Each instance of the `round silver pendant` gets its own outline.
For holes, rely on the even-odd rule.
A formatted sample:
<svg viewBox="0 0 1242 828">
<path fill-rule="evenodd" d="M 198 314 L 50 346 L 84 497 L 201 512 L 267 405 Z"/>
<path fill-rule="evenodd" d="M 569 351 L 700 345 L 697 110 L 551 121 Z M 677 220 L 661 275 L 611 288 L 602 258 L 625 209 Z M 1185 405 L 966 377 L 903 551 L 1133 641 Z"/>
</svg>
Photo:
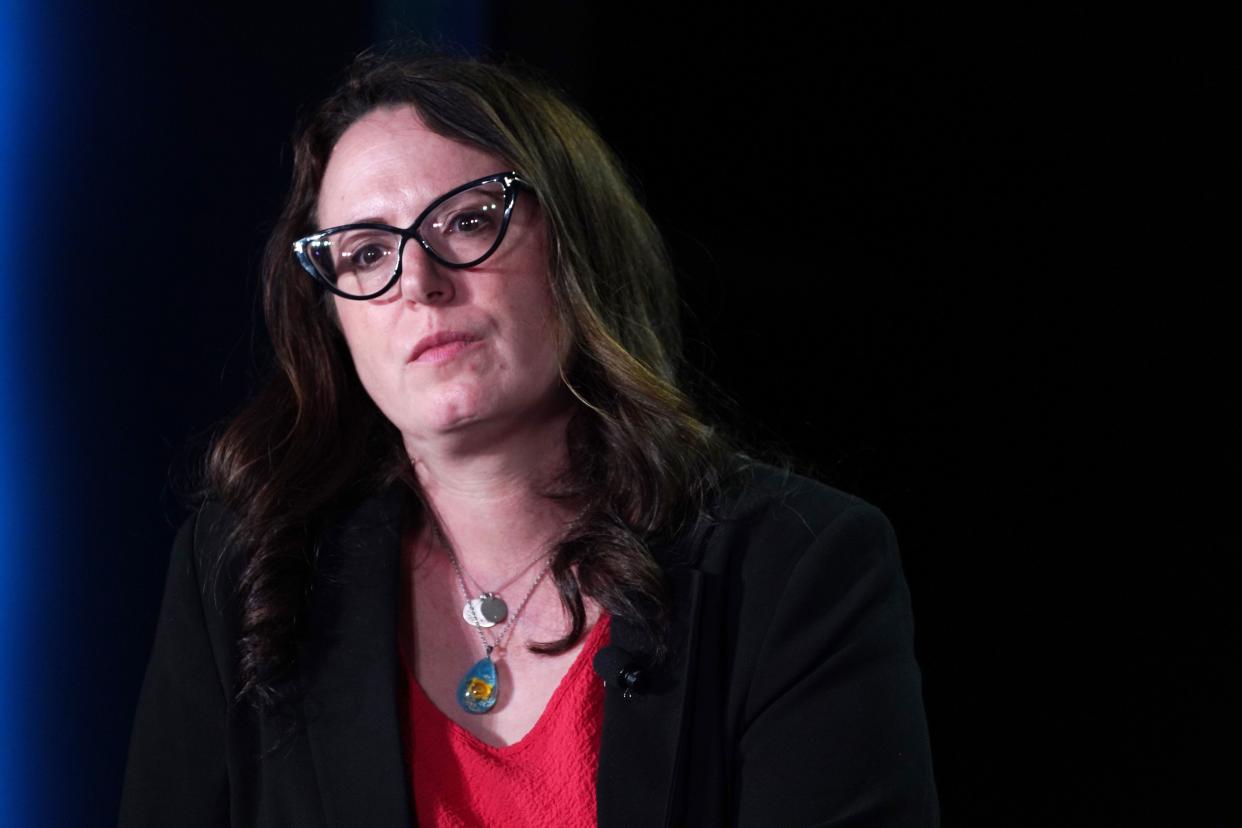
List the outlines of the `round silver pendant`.
<svg viewBox="0 0 1242 828">
<path fill-rule="evenodd" d="M 491 622 L 492 625 L 497 624 L 505 620 L 508 611 L 505 602 L 497 595 L 493 593 L 487 593 L 479 598 L 479 609 L 484 620 Z"/>
<path fill-rule="evenodd" d="M 488 620 L 483 611 L 482 606 L 485 596 L 468 600 L 464 606 L 462 615 L 464 620 L 468 623 L 476 627 L 487 628 L 494 626 L 496 622 Z"/>
</svg>

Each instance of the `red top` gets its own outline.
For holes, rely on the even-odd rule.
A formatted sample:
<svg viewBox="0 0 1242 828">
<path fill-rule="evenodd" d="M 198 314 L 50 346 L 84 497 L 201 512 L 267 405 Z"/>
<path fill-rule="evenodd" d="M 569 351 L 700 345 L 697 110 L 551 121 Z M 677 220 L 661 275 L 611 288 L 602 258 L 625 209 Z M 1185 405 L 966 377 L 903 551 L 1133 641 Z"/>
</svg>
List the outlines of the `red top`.
<svg viewBox="0 0 1242 828">
<path fill-rule="evenodd" d="M 560 826 L 574 828 L 596 825 L 596 782 L 604 697 L 602 684 L 589 665 L 607 637 L 609 616 L 601 615 L 534 727 L 518 742 L 501 748 L 487 744 L 448 718 L 429 700 L 406 663 L 403 733 L 411 774 L 416 815 L 419 828 L 459 828 L 481 826 Z M 401 624 L 406 639 L 410 625 Z"/>
</svg>

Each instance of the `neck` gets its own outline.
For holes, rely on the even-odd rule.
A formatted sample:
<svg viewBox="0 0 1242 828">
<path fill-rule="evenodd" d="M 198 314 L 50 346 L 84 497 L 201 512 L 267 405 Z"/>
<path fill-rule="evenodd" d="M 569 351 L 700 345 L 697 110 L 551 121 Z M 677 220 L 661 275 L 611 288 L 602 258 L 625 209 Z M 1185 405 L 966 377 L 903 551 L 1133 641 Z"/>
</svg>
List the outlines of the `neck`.
<svg viewBox="0 0 1242 828">
<path fill-rule="evenodd" d="M 478 450 L 426 443 L 407 445 L 424 498 L 463 568 L 484 585 L 506 578 L 542 554 L 563 535 L 566 524 L 578 514 L 573 504 L 551 501 L 543 493 L 567 465 L 566 429 L 571 411 L 546 420 Z M 423 542 L 429 540 L 429 526 L 423 525 Z"/>
</svg>

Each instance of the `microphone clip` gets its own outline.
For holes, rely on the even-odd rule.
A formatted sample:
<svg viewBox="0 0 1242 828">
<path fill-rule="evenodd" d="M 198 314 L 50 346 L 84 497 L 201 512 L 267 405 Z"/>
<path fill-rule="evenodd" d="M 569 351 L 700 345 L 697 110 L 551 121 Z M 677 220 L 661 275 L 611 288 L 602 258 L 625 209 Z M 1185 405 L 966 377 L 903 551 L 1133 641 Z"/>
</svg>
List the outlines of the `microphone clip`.
<svg viewBox="0 0 1242 828">
<path fill-rule="evenodd" d="M 635 689 L 639 684 L 642 678 L 642 670 L 635 665 L 630 665 L 618 671 L 616 680 L 617 684 L 622 690 L 622 697 L 626 700 L 633 698 Z"/>
<path fill-rule="evenodd" d="M 604 681 L 605 686 L 612 684 L 621 690 L 623 699 L 630 700 L 641 690 L 641 685 L 645 678 L 645 668 L 642 662 L 630 652 L 615 646 L 605 648 L 598 653 L 594 661 L 595 670 Z"/>
</svg>

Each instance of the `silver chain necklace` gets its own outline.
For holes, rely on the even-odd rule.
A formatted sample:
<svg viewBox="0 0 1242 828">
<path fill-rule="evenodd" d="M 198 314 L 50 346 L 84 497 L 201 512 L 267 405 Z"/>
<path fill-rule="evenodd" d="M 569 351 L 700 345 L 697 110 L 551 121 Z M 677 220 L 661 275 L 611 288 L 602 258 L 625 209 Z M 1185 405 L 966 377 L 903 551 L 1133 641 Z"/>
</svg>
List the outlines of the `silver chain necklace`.
<svg viewBox="0 0 1242 828">
<path fill-rule="evenodd" d="M 535 557 L 518 572 L 499 587 L 489 590 L 482 588 L 476 579 L 458 565 L 459 577 L 463 576 L 474 588 L 473 594 L 477 596 L 472 598 L 468 589 L 462 613 L 463 620 L 475 627 L 489 628 L 505 620 L 508 615 L 508 606 L 501 596 L 502 592 L 530 571 L 532 567 L 546 557 L 546 552 Z"/>
<path fill-rule="evenodd" d="M 475 602 L 470 597 L 461 565 L 449 544 L 444 544 L 466 601 L 466 620 L 474 626 L 484 647 L 485 655 L 469 669 L 458 684 L 457 699 L 462 708 L 472 714 L 486 713 L 494 707 L 499 697 L 499 684 L 495 664 L 492 658 L 494 652 L 500 658 L 504 652 L 504 644 L 513 631 L 515 624 L 539 585 L 549 572 L 553 561 L 550 554 L 545 554 L 546 562 L 516 609 L 498 635 L 490 641 L 484 628 L 493 626 L 495 622 L 487 624 L 479 623 L 481 619 L 468 617 L 475 614 Z M 530 570 L 529 564 L 522 572 Z"/>
<path fill-rule="evenodd" d="M 453 562 L 459 578 L 462 582 L 465 600 L 461 616 L 465 622 L 477 628 L 490 628 L 505 620 L 509 612 L 508 606 L 500 594 L 525 574 L 537 563 L 546 557 L 546 552 L 533 558 L 517 573 L 498 588 L 486 591 L 460 564 L 454 556 Z M 444 536 L 437 525 L 433 522 L 430 527 L 438 543 L 447 550 L 451 550 L 451 545 Z M 466 579 L 475 587 L 473 598 L 469 589 L 464 586 Z"/>
</svg>

